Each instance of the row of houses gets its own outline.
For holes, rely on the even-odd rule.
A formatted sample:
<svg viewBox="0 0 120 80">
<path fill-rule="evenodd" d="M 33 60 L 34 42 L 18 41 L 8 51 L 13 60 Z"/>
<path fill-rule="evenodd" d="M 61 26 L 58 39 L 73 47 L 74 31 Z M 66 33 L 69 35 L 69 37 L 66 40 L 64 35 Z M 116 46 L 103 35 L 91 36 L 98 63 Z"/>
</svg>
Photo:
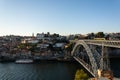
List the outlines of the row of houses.
<svg viewBox="0 0 120 80">
<path fill-rule="evenodd" d="M 76 34 L 67 36 L 67 37 L 69 40 L 78 39 L 89 39 L 100 38 L 104 38 L 108 40 L 120 40 L 120 33 L 119 32 L 117 33 L 107 33 L 99 32 L 97 33 L 93 33 L 83 34 L 85 35 L 81 34 Z"/>
</svg>

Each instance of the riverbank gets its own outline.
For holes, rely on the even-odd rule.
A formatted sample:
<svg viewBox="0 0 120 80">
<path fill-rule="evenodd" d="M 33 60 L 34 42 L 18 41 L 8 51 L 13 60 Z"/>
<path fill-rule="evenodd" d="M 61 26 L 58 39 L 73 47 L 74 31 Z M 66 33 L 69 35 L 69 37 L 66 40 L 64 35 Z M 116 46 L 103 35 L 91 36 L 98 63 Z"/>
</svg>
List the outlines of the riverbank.
<svg viewBox="0 0 120 80">
<path fill-rule="evenodd" d="M 32 59 L 32 58 L 29 59 L 33 60 L 33 63 L 36 63 L 36 62 L 41 62 L 41 61 L 44 62 L 44 61 L 56 61 L 56 62 L 77 62 L 73 59 L 72 58 L 40 58 L 40 59 Z M 16 60 L 19 60 L 17 58 L 2 58 L 2 59 L 0 59 L 0 61 L 2 64 L 3 62 L 15 62 Z M 27 59 L 25 58 L 25 59 Z M 22 59 L 22 58 L 21 58 Z M 20 60 L 20 59 L 19 59 Z M 24 60 L 24 59 L 23 60 Z"/>
</svg>

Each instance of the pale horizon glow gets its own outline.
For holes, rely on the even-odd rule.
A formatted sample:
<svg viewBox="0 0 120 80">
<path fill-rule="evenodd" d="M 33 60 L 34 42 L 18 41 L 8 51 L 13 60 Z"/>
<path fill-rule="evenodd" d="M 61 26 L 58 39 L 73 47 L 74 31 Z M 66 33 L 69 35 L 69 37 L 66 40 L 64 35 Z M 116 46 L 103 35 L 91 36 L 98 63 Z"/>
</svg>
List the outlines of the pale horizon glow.
<svg viewBox="0 0 120 80">
<path fill-rule="evenodd" d="M 0 36 L 7 35 L 22 35 L 22 36 L 35 34 L 44 32 L 45 33 L 50 32 L 51 34 L 56 33 L 63 35 L 76 34 L 85 34 L 93 32 L 95 33 L 101 31 L 107 33 L 116 32 L 120 32 L 120 0 L 0 0 Z"/>
</svg>

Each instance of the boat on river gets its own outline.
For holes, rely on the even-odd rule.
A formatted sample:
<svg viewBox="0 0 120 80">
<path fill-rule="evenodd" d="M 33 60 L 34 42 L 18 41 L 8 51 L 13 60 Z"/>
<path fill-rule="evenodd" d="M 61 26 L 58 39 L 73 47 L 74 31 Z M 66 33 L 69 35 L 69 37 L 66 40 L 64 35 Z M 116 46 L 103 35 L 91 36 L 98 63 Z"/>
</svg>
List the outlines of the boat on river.
<svg viewBox="0 0 120 80">
<path fill-rule="evenodd" d="M 33 63 L 33 60 L 31 59 L 18 59 L 20 60 L 16 60 L 15 63 L 19 63 L 24 64 Z"/>
</svg>

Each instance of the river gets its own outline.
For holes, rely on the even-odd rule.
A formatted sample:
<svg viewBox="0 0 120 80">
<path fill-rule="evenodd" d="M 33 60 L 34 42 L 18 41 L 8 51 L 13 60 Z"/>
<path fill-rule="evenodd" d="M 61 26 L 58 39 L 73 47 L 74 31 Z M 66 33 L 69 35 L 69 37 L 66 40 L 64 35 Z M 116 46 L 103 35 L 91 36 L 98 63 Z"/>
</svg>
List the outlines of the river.
<svg viewBox="0 0 120 80">
<path fill-rule="evenodd" d="M 110 64 L 112 72 L 113 70 L 114 77 L 119 77 L 120 79 L 120 58 L 115 58 L 117 59 L 110 59 Z"/>
<path fill-rule="evenodd" d="M 13 62 L 4 63 L 0 63 L 0 80 L 74 80 L 74 77 L 77 70 L 82 68 L 82 67 L 79 63 L 75 62 L 65 62 L 49 61 L 40 61 L 42 62 L 31 64 L 16 64 Z M 118 60 L 115 61 L 113 60 L 110 61 L 114 63 L 111 64 L 112 69 L 114 70 L 115 76 L 120 77 L 120 65 Z"/>
<path fill-rule="evenodd" d="M 49 62 L 44 61 L 43 62 L 32 64 L 23 64 L 7 63 L 0 63 L 0 80 L 73 80 L 74 78 L 74 77 L 76 70 L 80 68 L 80 65 L 77 63 L 64 62 L 48 61 Z"/>
</svg>

